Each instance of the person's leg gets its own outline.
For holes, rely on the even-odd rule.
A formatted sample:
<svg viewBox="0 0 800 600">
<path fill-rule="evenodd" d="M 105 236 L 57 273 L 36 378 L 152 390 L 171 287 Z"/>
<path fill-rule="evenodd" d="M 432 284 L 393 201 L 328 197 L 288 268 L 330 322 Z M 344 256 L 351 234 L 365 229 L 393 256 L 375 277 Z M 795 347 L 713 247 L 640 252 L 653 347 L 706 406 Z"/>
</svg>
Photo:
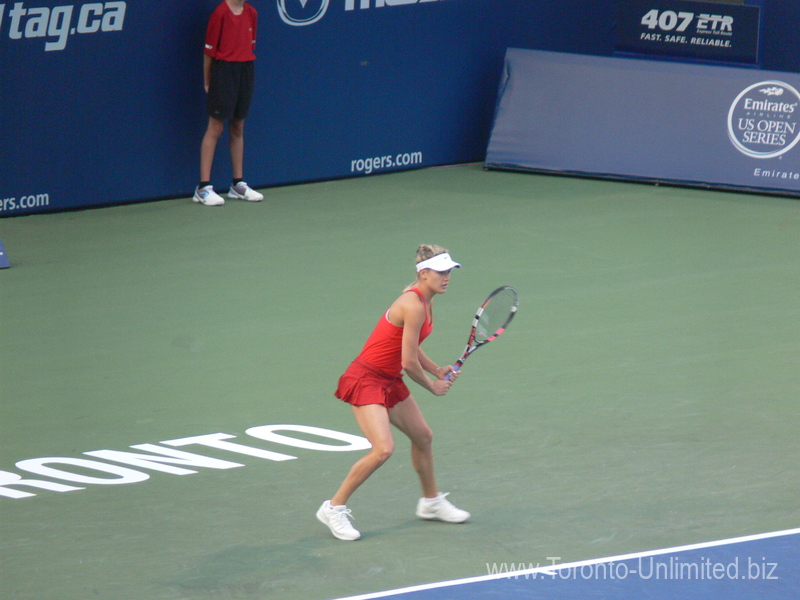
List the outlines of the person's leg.
<svg viewBox="0 0 800 600">
<path fill-rule="evenodd" d="M 244 119 L 238 119 L 234 118 L 229 123 L 229 135 L 230 151 L 232 167 L 233 180 L 239 180 L 243 178 L 244 135 Z"/>
<path fill-rule="evenodd" d="M 409 396 L 406 400 L 399 403 L 389 410 L 390 422 L 408 437 L 411 442 L 411 453 L 412 463 L 418 475 L 424 497 L 434 498 L 439 494 L 435 478 L 432 444 L 433 433 L 425 420 L 419 407 L 413 397 Z"/>
<path fill-rule="evenodd" d="M 254 73 L 254 65 L 252 61 L 244 63 L 236 63 L 232 65 L 231 76 L 231 85 L 235 100 L 229 125 L 230 147 L 233 180 L 237 181 L 243 179 L 244 133 L 244 122 L 249 113 L 249 109 L 253 98 L 255 82 Z"/>
<path fill-rule="evenodd" d="M 430 520 L 438 520 L 453 523 L 462 523 L 470 518 L 470 513 L 457 508 L 446 499 L 447 493 L 439 493 L 434 474 L 432 443 L 432 432 L 413 398 L 410 396 L 405 400 L 399 403 L 390 410 L 390 420 L 392 424 L 408 436 L 411 441 L 412 463 L 418 475 L 424 496 L 418 502 L 416 513 L 418 517 Z"/>
<path fill-rule="evenodd" d="M 217 206 L 224 204 L 224 199 L 216 193 L 210 183 L 211 173 L 217 142 L 224 128 L 224 121 L 213 117 L 209 117 L 208 125 L 201 144 L 200 177 L 200 182 L 194 191 L 193 201 L 206 205 Z"/>
<path fill-rule="evenodd" d="M 386 408 L 378 403 L 360 406 L 352 405 L 352 409 L 359 427 L 372 446 L 369 452 L 356 462 L 339 488 L 330 501 L 332 506 L 345 505 L 354 491 L 387 460 L 391 457 L 394 450 L 394 444 L 389 417 Z"/>
<path fill-rule="evenodd" d="M 231 69 L 232 90 L 234 102 L 233 113 L 229 123 L 229 140 L 232 169 L 232 184 L 228 194 L 230 198 L 242 199 L 253 202 L 261 201 L 265 197 L 261 193 L 250 188 L 244 180 L 244 128 L 245 120 L 248 114 L 254 91 L 254 75 L 253 62 L 235 63 Z"/>
<path fill-rule="evenodd" d="M 211 172 L 217 143 L 224 129 L 224 121 L 213 117 L 209 117 L 208 125 L 201 144 L 200 179 L 201 182 L 208 182 L 211 178 Z"/>
</svg>

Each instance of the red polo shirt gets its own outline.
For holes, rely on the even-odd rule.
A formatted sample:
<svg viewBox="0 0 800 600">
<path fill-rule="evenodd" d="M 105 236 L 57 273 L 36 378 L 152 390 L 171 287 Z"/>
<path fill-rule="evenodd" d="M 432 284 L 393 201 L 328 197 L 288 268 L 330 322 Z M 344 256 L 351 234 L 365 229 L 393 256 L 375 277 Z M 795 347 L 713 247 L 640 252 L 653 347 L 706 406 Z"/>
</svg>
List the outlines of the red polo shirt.
<svg viewBox="0 0 800 600">
<path fill-rule="evenodd" d="M 227 1 L 223 1 L 213 12 L 208 22 L 204 52 L 213 58 L 229 62 L 246 62 L 255 60 L 254 50 L 256 41 L 257 17 L 257 10 L 248 3 L 243 4 L 243 12 L 239 15 L 235 15 L 228 5 Z"/>
</svg>

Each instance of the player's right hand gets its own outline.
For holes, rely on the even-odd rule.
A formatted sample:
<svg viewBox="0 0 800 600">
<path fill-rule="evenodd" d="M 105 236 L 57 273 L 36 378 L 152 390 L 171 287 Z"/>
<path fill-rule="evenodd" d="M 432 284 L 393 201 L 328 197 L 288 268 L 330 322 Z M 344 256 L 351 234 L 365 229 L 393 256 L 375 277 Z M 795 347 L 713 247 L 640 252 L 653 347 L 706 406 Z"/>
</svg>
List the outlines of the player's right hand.
<svg viewBox="0 0 800 600">
<path fill-rule="evenodd" d="M 432 393 L 437 396 L 441 396 L 445 395 L 448 391 L 453 382 L 446 380 L 442 379 L 438 379 L 432 382 Z"/>
</svg>

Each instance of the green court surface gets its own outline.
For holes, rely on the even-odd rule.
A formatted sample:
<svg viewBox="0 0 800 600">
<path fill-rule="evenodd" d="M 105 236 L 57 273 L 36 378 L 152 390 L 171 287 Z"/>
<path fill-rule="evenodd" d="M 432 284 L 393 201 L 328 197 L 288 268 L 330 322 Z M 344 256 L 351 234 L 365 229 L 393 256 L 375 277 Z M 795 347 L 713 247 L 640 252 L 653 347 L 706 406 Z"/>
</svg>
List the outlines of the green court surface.
<svg viewBox="0 0 800 600">
<path fill-rule="evenodd" d="M 3 488 L 36 495 L 18 498 L 0 496 L 0 596 L 5 600 L 214 600 L 229 599 L 320 600 L 485 574 L 495 565 L 533 566 L 595 558 L 793 528 L 800 525 L 798 462 L 800 454 L 800 202 L 794 199 L 484 170 L 475 164 L 265 190 L 264 203 L 229 202 L 222 208 L 201 207 L 187 199 L 0 220 L 0 235 L 13 267 L 0 272 L 0 424 L 0 470 L 31 479 L 86 489 L 65 492 L 17 485 Z M 423 347 L 441 365 L 460 356 L 474 311 L 489 291 L 506 283 L 520 290 L 521 309 L 505 336 L 470 357 L 450 394 L 438 399 L 409 383 L 434 431 L 439 484 L 473 519 L 463 526 L 423 522 L 413 516 L 419 489 L 402 437 L 394 456 L 349 502 L 363 538 L 355 543 L 337 542 L 313 516 L 362 451 L 323 451 L 257 438 L 246 430 L 264 425 L 302 425 L 359 435 L 348 407 L 332 396 L 339 375 L 358 351 L 382 312 L 414 275 L 414 250 L 421 241 L 442 244 L 462 266 L 435 305 L 435 331 Z M 196 473 L 180 475 L 83 454 L 101 449 L 145 453 L 141 443 L 237 463 L 239 468 L 184 467 Z M 295 458 L 277 461 L 199 444 L 170 446 L 161 442 L 224 432 L 226 441 Z M 284 430 L 281 435 L 345 449 L 346 442 Z M 42 469 L 91 478 L 91 484 L 47 477 Z M 116 465 L 117 473 L 99 471 L 75 458 Z M 148 474 L 147 480 L 122 484 L 131 473 Z"/>
</svg>

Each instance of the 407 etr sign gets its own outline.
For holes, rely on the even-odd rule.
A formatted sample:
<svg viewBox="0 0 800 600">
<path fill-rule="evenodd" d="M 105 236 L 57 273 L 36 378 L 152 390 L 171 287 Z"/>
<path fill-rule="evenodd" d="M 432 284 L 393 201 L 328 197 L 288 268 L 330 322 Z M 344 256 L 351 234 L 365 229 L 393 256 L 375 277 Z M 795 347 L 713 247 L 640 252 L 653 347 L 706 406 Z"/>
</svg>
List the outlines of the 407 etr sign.
<svg viewBox="0 0 800 600">
<path fill-rule="evenodd" d="M 760 7 L 702 2 L 635 0 L 627 3 L 620 3 L 616 49 L 624 52 L 668 55 L 720 61 L 755 63 L 758 59 Z"/>
</svg>

